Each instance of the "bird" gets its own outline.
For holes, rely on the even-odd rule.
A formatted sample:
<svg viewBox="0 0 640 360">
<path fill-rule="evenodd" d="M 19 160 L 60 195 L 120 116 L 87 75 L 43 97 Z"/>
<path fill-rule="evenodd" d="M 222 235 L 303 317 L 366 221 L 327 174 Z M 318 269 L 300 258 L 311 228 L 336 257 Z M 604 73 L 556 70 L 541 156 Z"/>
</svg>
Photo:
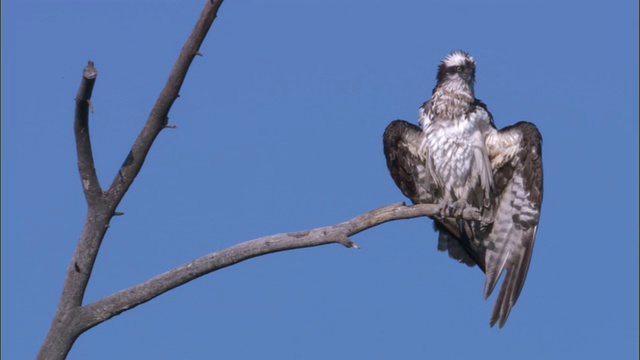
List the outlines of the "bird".
<svg viewBox="0 0 640 360">
<path fill-rule="evenodd" d="M 388 170 L 397 187 L 415 204 L 438 204 L 440 210 L 433 216 L 434 228 L 438 233 L 438 250 L 447 251 L 450 257 L 469 266 L 478 266 L 485 274 L 484 299 L 491 295 L 501 275 L 505 273 L 488 325 L 503 327 L 522 290 L 528 271 L 539 222 L 543 193 L 542 137 L 536 125 L 524 120 L 498 130 L 485 103 L 475 97 L 476 62 L 470 54 L 461 50 L 455 50 L 446 55 L 439 63 L 436 80 L 430 99 L 423 103 L 418 112 L 419 126 L 403 120 L 394 120 L 386 128 L 383 135 L 383 146 Z M 462 216 L 465 209 L 473 210 L 480 216 L 470 219 Z"/>
</svg>

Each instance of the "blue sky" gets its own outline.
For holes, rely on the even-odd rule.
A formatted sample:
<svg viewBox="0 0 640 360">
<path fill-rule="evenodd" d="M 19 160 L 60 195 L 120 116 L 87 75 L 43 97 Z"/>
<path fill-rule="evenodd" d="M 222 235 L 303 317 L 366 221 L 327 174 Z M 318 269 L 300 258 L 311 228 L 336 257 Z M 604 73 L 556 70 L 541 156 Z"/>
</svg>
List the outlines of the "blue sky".
<svg viewBox="0 0 640 360">
<path fill-rule="evenodd" d="M 523 119 L 536 123 L 544 137 L 545 193 L 542 216 L 527 284 L 504 329 L 489 329 L 488 320 L 495 296 L 482 300 L 483 273 L 459 264 L 438 251 L 430 219 L 391 222 L 353 237 L 362 250 L 347 249 L 337 245 L 280 253 L 254 259 L 203 277 L 99 325 L 79 337 L 68 359 L 154 358 L 159 359 L 325 359 L 329 358 L 406 359 L 567 359 L 629 359 L 638 357 L 638 5 L 636 1 L 394 1 L 226 1 L 195 61 L 169 118 L 178 129 L 162 131 L 138 177 L 118 209 L 127 214 L 114 218 L 101 249 L 85 299 L 88 303 L 200 256 L 259 236 L 331 225 L 380 206 L 405 200 L 388 175 L 383 157 L 381 135 L 386 125 L 396 117 L 416 122 L 418 107 L 430 96 L 439 60 L 452 49 L 465 49 L 478 61 L 476 95 L 487 103 L 499 128 Z M 2 358 L 33 359 L 49 327 L 60 294 L 64 273 L 82 227 L 86 205 L 78 178 L 72 125 L 75 95 L 87 60 L 94 60 L 99 73 L 93 95 L 95 110 L 90 119 L 95 158 L 102 186 L 110 183 L 141 127 L 201 9 L 202 1 L 6 1 L 2 1 Z"/>
</svg>

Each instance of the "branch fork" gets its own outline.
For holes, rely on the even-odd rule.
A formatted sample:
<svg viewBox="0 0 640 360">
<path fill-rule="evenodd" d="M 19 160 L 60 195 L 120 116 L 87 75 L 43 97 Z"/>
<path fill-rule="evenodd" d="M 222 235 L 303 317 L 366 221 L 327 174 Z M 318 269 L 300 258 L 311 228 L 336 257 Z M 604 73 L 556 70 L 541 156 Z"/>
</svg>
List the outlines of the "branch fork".
<svg viewBox="0 0 640 360">
<path fill-rule="evenodd" d="M 196 25 L 183 47 L 165 85 L 152 109 L 146 122 L 109 187 L 103 191 L 96 173 L 89 132 L 89 110 L 93 111 L 91 96 L 98 73 L 93 62 L 89 61 L 83 71 L 83 75 L 75 100 L 74 130 L 80 179 L 88 207 L 86 218 L 77 246 L 67 269 L 60 300 L 50 328 L 36 359 L 64 359 L 79 336 L 87 330 L 119 314 L 199 277 L 252 258 L 276 252 L 335 243 L 351 248 L 361 248 L 350 238 L 363 231 L 389 221 L 426 216 L 437 216 L 442 208 L 436 204 L 423 204 L 412 206 L 398 203 L 375 209 L 338 224 L 309 230 L 271 235 L 241 243 L 201 257 L 179 266 L 139 284 L 112 294 L 90 304 L 83 305 L 84 296 L 98 252 L 112 217 L 125 214 L 115 210 L 138 174 L 155 139 L 163 129 L 176 127 L 167 123 L 169 111 L 177 97 L 191 63 L 196 55 L 202 55 L 199 50 L 223 0 L 207 0 Z M 462 217 L 472 214 L 463 212 Z"/>
</svg>

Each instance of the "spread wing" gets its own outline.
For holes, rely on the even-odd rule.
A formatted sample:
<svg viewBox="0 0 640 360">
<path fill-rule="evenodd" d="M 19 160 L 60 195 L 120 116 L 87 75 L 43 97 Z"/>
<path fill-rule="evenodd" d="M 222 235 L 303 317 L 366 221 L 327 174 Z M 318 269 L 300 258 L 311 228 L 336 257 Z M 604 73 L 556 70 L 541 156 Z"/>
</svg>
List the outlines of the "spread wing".
<svg viewBox="0 0 640 360">
<path fill-rule="evenodd" d="M 543 189 L 543 178 L 541 146 L 542 138 L 536 126 L 527 122 L 520 122 L 493 133 L 488 136 L 486 141 L 494 173 L 495 214 L 493 226 L 488 238 L 485 256 L 486 280 L 484 291 L 485 299 L 491 294 L 501 274 L 506 271 L 490 320 L 491 327 L 497 322 L 501 328 L 505 322 L 522 289 L 528 270 L 539 220 Z"/>
<path fill-rule="evenodd" d="M 442 197 L 441 192 L 426 163 L 427 153 L 420 153 L 420 149 L 424 136 L 422 129 L 414 124 L 401 120 L 395 120 L 389 124 L 385 130 L 383 137 L 384 152 L 388 169 L 395 183 L 402 192 L 406 196 L 415 204 L 424 203 L 437 203 Z M 434 219 L 434 229 L 439 232 L 438 250 L 447 251 L 450 257 L 469 266 L 473 266 L 477 264 L 484 270 L 482 259 L 478 259 L 473 256 L 469 245 L 470 241 L 462 234 L 456 221 L 452 219 Z"/>
<path fill-rule="evenodd" d="M 436 189 L 427 189 L 427 176 L 429 176 L 426 167 L 425 156 L 420 154 L 420 147 L 423 137 L 423 133 L 420 127 L 403 120 L 395 120 L 389 124 L 385 130 L 383 137 L 384 153 L 386 158 L 389 171 L 394 181 L 403 194 L 409 198 L 414 204 L 423 203 L 434 203 L 433 195 Z"/>
</svg>

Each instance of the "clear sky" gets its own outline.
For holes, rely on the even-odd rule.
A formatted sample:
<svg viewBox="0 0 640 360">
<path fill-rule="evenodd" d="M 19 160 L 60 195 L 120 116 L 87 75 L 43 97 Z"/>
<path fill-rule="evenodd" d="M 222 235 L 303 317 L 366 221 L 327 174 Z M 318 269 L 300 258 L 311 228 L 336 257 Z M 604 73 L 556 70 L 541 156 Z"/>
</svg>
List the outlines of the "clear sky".
<svg viewBox="0 0 640 360">
<path fill-rule="evenodd" d="M 545 181 L 543 210 L 530 272 L 521 296 L 503 330 L 487 326 L 495 295 L 485 302 L 482 297 L 484 278 L 480 270 L 460 265 L 438 251 L 430 220 L 424 218 L 388 223 L 353 237 L 361 251 L 334 245 L 268 255 L 205 276 L 95 327 L 79 337 L 68 359 L 636 359 L 638 354 L 638 8 L 636 0 L 602 1 L 341 1 L 225 1 L 169 116 L 178 129 L 161 132 L 142 170 L 118 210 L 126 214 L 113 220 L 101 249 L 85 299 L 88 303 L 198 257 L 259 236 L 330 225 L 381 206 L 405 200 L 388 175 L 380 139 L 386 125 L 397 117 L 416 122 L 418 107 L 430 96 L 439 60 L 452 49 L 469 51 L 477 61 L 476 96 L 487 103 L 499 128 L 523 119 L 536 123 L 542 133 Z M 203 1 L 6 1 L 2 1 L 2 359 L 33 359 L 48 329 L 58 301 L 65 270 L 79 236 L 86 208 L 77 170 L 72 126 L 75 94 L 88 59 L 98 68 L 90 125 L 98 173 L 104 187 L 110 183 L 138 133 L 202 7 Z"/>
</svg>

